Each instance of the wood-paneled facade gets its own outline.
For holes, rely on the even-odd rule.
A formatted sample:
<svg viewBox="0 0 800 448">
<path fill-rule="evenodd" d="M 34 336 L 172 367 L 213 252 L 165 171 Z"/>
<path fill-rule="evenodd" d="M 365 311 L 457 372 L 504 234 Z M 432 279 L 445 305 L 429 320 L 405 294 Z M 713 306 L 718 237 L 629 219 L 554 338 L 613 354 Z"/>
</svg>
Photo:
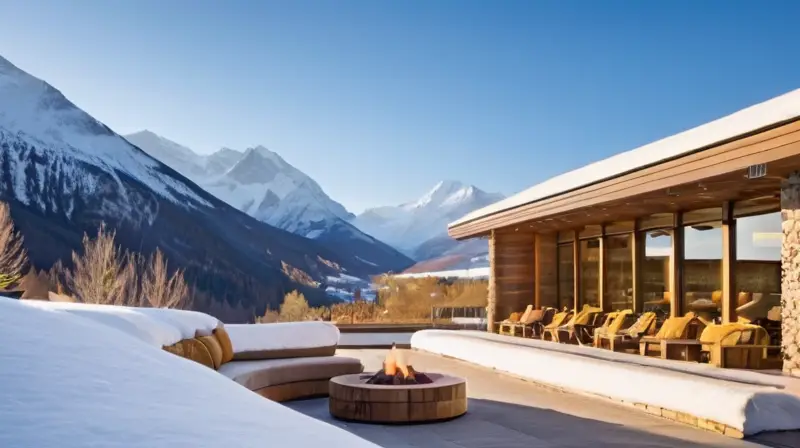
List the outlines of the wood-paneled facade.
<svg viewBox="0 0 800 448">
<path fill-rule="evenodd" d="M 639 312 L 663 300 L 666 313 L 676 316 L 685 314 L 687 300 L 705 281 L 721 285 L 721 321 L 735 321 L 738 296 L 743 289 L 774 288 L 782 281 L 783 301 L 796 300 L 796 307 L 800 310 L 800 298 L 787 297 L 787 288 L 800 291 L 800 281 L 790 280 L 800 278 L 800 243 L 793 243 L 794 219 L 800 216 L 795 185 L 787 180 L 800 178 L 800 118 L 776 124 L 690 153 L 598 182 L 457 224 L 449 228 L 450 235 L 457 239 L 488 237 L 490 250 L 490 286 L 489 314 L 491 321 L 498 321 L 528 305 L 578 308 L 587 302 L 609 311 L 628 306 Z M 784 223 L 781 262 L 759 263 L 737 259 L 737 224 L 742 218 L 781 211 Z M 685 260 L 686 229 L 704 229 L 710 226 L 722 231 L 722 257 L 716 260 Z M 671 242 L 660 259 L 645 256 L 645 237 L 654 233 L 669 236 Z M 800 353 L 800 331 L 787 334 L 784 320 L 784 349 Z M 664 278 L 663 292 L 653 289 L 651 278 Z M 785 366 L 800 375 L 800 358 L 800 354 L 795 365 Z M 792 321 L 793 328 L 800 330 L 800 323 Z"/>
</svg>

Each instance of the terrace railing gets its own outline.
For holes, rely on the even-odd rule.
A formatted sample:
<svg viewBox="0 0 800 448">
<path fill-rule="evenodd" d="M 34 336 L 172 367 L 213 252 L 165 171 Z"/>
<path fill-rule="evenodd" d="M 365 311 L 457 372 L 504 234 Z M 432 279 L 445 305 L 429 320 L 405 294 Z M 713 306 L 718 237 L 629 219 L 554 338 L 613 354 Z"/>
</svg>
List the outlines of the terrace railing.
<svg viewBox="0 0 800 448">
<path fill-rule="evenodd" d="M 441 325 L 443 322 L 447 322 L 448 326 L 457 325 L 465 329 L 469 329 L 486 330 L 486 307 L 471 307 L 433 306 L 431 310 L 431 324 L 434 328 Z"/>
</svg>

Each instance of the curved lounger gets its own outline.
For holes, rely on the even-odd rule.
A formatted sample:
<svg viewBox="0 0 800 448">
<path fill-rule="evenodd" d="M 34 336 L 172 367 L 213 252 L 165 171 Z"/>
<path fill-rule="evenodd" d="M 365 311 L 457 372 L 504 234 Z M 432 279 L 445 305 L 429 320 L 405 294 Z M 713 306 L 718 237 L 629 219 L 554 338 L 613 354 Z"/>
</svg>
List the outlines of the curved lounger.
<svg viewBox="0 0 800 448">
<path fill-rule="evenodd" d="M 218 372 L 241 385 L 265 397 L 275 401 L 286 401 L 294 399 L 328 395 L 328 382 L 332 377 L 363 372 L 363 366 L 360 360 L 353 358 L 337 356 L 311 357 L 257 360 L 247 361 L 232 361 L 221 366 Z"/>
</svg>

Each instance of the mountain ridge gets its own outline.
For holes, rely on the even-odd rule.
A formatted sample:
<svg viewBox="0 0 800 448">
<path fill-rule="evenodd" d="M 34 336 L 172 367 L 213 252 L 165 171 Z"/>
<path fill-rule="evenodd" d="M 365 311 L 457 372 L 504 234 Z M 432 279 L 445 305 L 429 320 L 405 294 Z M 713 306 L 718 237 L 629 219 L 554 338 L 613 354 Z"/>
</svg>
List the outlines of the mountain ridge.
<svg viewBox="0 0 800 448">
<path fill-rule="evenodd" d="M 324 303 L 329 300 L 320 285 L 328 278 L 344 275 L 369 276 L 367 265 L 342 256 L 320 243 L 290 233 L 254 219 L 213 196 L 176 170 L 152 157 L 79 108 L 54 87 L 22 70 L 0 56 L 0 199 L 8 203 L 17 229 L 22 233 L 31 263 L 37 269 L 48 269 L 59 260 L 69 265 L 72 251 L 80 252 L 83 234 L 95 235 L 100 222 L 117 231 L 117 242 L 122 248 L 148 254 L 160 246 L 173 268 L 185 268 L 187 281 L 206 295 L 197 301 L 197 309 L 209 312 L 229 321 L 248 321 L 269 307 L 276 308 L 288 290 L 299 289 L 313 303 Z M 299 270 L 313 281 L 304 281 L 292 273 Z"/>
<path fill-rule="evenodd" d="M 317 241 L 358 263 L 363 264 L 363 268 L 372 274 L 401 270 L 413 264 L 412 260 L 394 248 L 356 228 L 350 222 L 355 216 L 342 205 L 329 197 L 317 182 L 287 162 L 277 153 L 261 145 L 248 148 L 241 152 L 225 148 L 209 156 L 202 156 L 184 146 L 145 130 L 125 137 L 152 155 L 161 154 L 164 159 L 175 163 L 175 169 L 184 173 L 207 191 L 232 206 L 265 223 Z M 224 173 L 209 173 L 206 167 L 210 158 L 224 155 L 226 163 Z M 185 160 L 172 153 L 177 148 L 186 148 L 193 156 Z"/>
</svg>

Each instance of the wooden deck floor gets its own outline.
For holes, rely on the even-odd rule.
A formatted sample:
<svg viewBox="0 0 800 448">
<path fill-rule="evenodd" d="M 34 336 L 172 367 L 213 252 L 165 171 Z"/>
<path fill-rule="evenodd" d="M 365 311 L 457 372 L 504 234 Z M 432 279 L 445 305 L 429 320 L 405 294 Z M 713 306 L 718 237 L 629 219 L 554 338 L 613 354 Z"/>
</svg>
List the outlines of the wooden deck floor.
<svg viewBox="0 0 800 448">
<path fill-rule="evenodd" d="M 747 441 L 733 439 L 655 417 L 639 411 L 599 399 L 559 392 L 462 362 L 427 354 L 414 352 L 410 361 L 419 371 L 441 371 L 468 378 L 469 410 L 467 415 L 449 422 L 409 426 L 391 426 L 345 423 L 334 420 L 328 414 L 327 399 L 315 399 L 286 403 L 293 409 L 340 427 L 387 448 L 431 447 L 457 448 L 620 447 L 756 447 L 760 446 L 785 447 L 800 447 L 800 435 L 784 433 Z M 340 355 L 361 358 L 369 371 L 379 368 L 385 350 L 339 350 Z"/>
</svg>

